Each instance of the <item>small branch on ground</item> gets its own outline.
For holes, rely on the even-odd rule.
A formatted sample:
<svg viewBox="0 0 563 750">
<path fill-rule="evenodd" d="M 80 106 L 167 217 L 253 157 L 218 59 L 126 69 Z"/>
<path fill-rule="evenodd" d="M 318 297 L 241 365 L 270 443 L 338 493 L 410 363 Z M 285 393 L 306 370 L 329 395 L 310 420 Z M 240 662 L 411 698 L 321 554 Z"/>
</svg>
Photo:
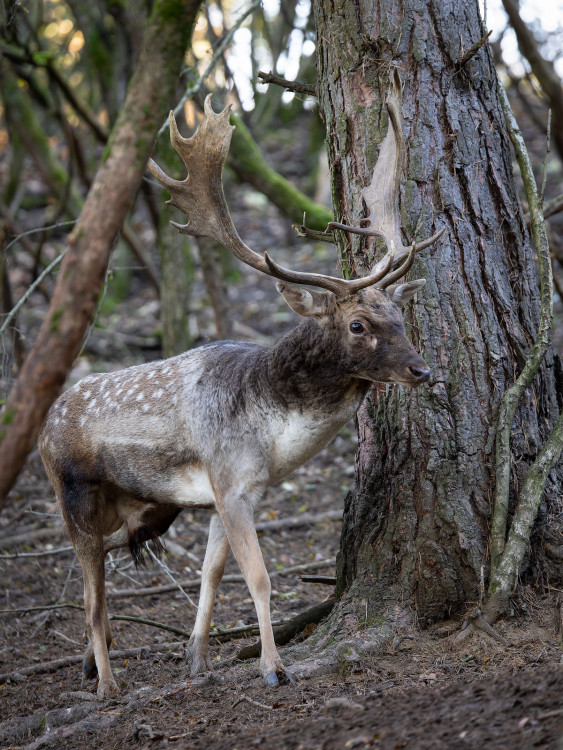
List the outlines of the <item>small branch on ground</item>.
<svg viewBox="0 0 563 750">
<path fill-rule="evenodd" d="M 323 512 L 319 514 L 304 513 L 298 516 L 294 516 L 275 520 L 256 523 L 256 532 L 275 530 L 285 528 L 294 528 L 300 526 L 318 523 L 327 520 L 342 520 L 343 511 L 340 509 Z"/>
<path fill-rule="evenodd" d="M 50 550 L 46 550 L 35 552 L 30 552 L 18 553 L 12 554 L 0 555 L 0 559 L 9 559 L 30 558 L 34 558 L 48 556 L 54 556 L 71 551 L 73 551 L 73 547 L 71 546 L 64 547 Z"/>
<path fill-rule="evenodd" d="M 9 679 L 18 679 L 18 676 L 23 677 L 31 675 L 52 673 L 62 668 L 76 664 L 81 664 L 83 660 L 83 654 L 78 655 L 72 655 L 48 662 L 36 664 L 31 666 L 0 674 L 0 684 L 5 682 Z M 115 660 L 137 656 L 145 652 L 155 651 L 167 649 L 173 649 L 186 643 L 182 641 L 160 643 L 131 648 L 109 651 L 109 658 Z"/>
<path fill-rule="evenodd" d="M 298 576 L 302 582 L 307 583 L 316 583 L 334 586 L 336 585 L 336 580 L 337 580 L 335 576 L 324 576 L 304 575 Z"/>
<path fill-rule="evenodd" d="M 252 699 L 246 695 L 242 695 L 234 701 L 231 707 L 233 709 L 242 702 L 245 701 L 253 705 L 266 710 L 273 710 L 273 706 L 266 705 Z"/>
<path fill-rule="evenodd" d="M 298 236 L 316 241 L 322 241 L 331 244 L 337 244 L 333 232 L 325 232 L 309 229 L 304 223 L 300 225 L 293 224 L 292 227 L 296 232 Z"/>
<path fill-rule="evenodd" d="M 191 633 L 181 629 L 159 622 L 143 618 L 131 616 L 109 614 L 109 621 L 126 621 L 150 626 L 159 629 L 168 631 L 189 639 Z"/>
<path fill-rule="evenodd" d="M 7 609 L 0 609 L 0 615 L 5 614 L 29 614 L 35 612 L 39 612 L 57 609 L 71 608 L 83 610 L 83 605 L 78 602 L 70 602 L 66 603 L 57 603 L 46 605 L 25 608 Z"/>
<path fill-rule="evenodd" d="M 44 527 L 33 530 L 26 533 L 19 534 L 0 539 L 0 549 L 9 549 L 22 544 L 27 545 L 32 541 L 36 541 L 61 536 L 65 534 L 65 529 L 61 526 L 55 527 Z"/>
<path fill-rule="evenodd" d="M 162 584 L 164 585 L 134 589 L 109 590 L 106 595 L 108 599 L 112 598 L 116 599 L 132 596 L 151 596 L 169 592 L 177 589 L 177 584 Z M 311 562 L 271 571 L 270 578 L 289 575 L 296 572 L 334 566 L 336 562 L 332 559 Z M 195 589 L 200 587 L 201 583 L 201 578 L 188 580 L 180 581 L 180 585 L 185 589 Z M 222 577 L 222 583 L 235 583 L 244 582 L 244 577 L 240 574 L 229 574 Z"/>
</svg>

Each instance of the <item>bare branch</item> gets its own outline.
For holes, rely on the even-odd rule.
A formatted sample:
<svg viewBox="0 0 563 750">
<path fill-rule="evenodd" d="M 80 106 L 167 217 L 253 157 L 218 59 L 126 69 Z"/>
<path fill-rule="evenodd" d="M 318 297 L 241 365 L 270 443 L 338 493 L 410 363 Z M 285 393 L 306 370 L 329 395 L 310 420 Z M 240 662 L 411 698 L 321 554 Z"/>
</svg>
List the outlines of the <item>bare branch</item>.
<svg viewBox="0 0 563 750">
<path fill-rule="evenodd" d="M 35 280 L 30 286 L 24 294 L 7 315 L 0 329 L 0 337 L 4 334 L 7 329 L 19 310 L 35 290 L 41 283 L 45 277 L 49 275 L 54 268 L 62 261 L 66 253 L 66 248 L 58 257 L 53 260 Z"/>
<path fill-rule="evenodd" d="M 470 47 L 470 48 L 460 59 L 457 64 L 460 68 L 464 66 L 479 50 L 483 46 L 487 43 L 492 33 L 492 29 L 484 36 Z"/>
<path fill-rule="evenodd" d="M 177 583 L 141 588 L 115 590 L 107 592 L 107 599 L 113 598 L 115 599 L 128 597 L 151 596 L 169 592 L 177 589 Z M 321 569 L 327 567 L 334 567 L 335 560 L 321 560 L 271 571 L 270 578 L 279 576 L 283 577 L 299 571 Z M 223 584 L 244 582 L 244 577 L 240 574 L 228 574 L 223 576 L 221 583 Z M 180 581 L 180 585 L 185 589 L 196 589 L 200 587 L 201 583 L 201 578 L 186 580 Z"/>
<path fill-rule="evenodd" d="M 109 621 L 124 621 L 151 626 L 152 627 L 168 631 L 189 639 L 191 633 L 169 625 L 148 619 L 124 615 L 109 614 Z"/>
<path fill-rule="evenodd" d="M 250 6 L 242 13 L 233 26 L 223 37 L 219 42 L 209 63 L 203 74 L 199 78 L 196 82 L 188 84 L 185 92 L 174 109 L 174 116 L 178 116 L 187 100 L 193 98 L 201 89 L 205 81 L 223 55 L 227 47 L 230 43 L 234 34 L 248 16 L 252 14 L 260 5 L 260 0 L 254 0 Z M 159 129 L 157 137 L 159 137 L 168 129 L 170 120 L 168 118 Z"/>
<path fill-rule="evenodd" d="M 272 84 L 280 86 L 290 91 L 303 94 L 317 98 L 318 95 L 316 86 L 296 81 L 290 81 L 271 73 L 266 73 L 258 70 L 257 77 L 263 84 Z"/>
<path fill-rule="evenodd" d="M 547 179 L 547 165 L 550 152 L 551 142 L 551 125 L 552 113 L 551 108 L 548 112 L 548 116 L 546 132 L 546 148 L 543 165 L 542 176 L 542 182 L 540 194 L 540 202 L 543 208 L 546 183 Z M 545 219 L 545 213 L 544 216 Z"/>
<path fill-rule="evenodd" d="M 0 559 L 34 558 L 46 556 L 53 556 L 64 553 L 69 551 L 73 551 L 73 546 L 68 546 L 51 550 L 47 550 L 35 552 L 30 552 L 10 554 L 0 555 Z"/>
</svg>

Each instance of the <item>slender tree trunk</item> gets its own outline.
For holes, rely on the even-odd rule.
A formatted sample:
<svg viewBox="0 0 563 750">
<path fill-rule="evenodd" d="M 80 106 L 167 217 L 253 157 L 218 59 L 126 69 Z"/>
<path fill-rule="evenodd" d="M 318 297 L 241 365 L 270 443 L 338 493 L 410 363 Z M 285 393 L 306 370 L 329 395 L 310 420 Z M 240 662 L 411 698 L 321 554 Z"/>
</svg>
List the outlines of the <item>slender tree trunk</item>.
<svg viewBox="0 0 563 750">
<path fill-rule="evenodd" d="M 433 370 L 430 383 L 413 392 L 397 386 L 375 387 L 358 414 L 359 447 L 355 490 L 347 496 L 338 570 L 341 607 L 349 607 L 360 618 L 383 623 L 389 613 L 410 610 L 423 623 L 450 616 L 478 599 L 481 566 L 487 574 L 489 528 L 494 477 L 493 453 L 499 398 L 522 367 L 537 328 L 539 301 L 537 268 L 514 183 L 509 142 L 497 91 L 497 78 L 489 50 L 485 47 L 460 69 L 456 61 L 485 34 L 476 0 L 463 3 L 438 0 L 335 0 L 315 0 L 320 103 L 326 126 L 336 216 L 340 221 L 357 226 L 364 215 L 360 190 L 370 182 L 380 143 L 389 124 L 384 102 L 391 68 L 397 68 L 404 85 L 402 112 L 407 154 L 401 190 L 401 210 L 406 240 L 423 239 L 445 225 L 447 232 L 437 246 L 420 253 L 410 277 L 426 277 L 427 285 L 404 316 L 411 339 Z M 512 442 L 513 475 L 515 487 L 558 418 L 557 362 L 550 353 L 515 417 Z M 344 254 L 358 276 L 367 273 L 375 252 L 362 237 L 345 237 Z M 559 502 L 562 475 L 552 472 L 543 508 L 544 523 Z M 561 575 L 556 555 L 549 561 L 536 543 L 531 559 L 542 574 Z"/>
<path fill-rule="evenodd" d="M 143 50 L 109 143 L 107 157 L 101 166 L 90 190 L 78 223 L 69 238 L 66 255 L 62 264 L 51 304 L 34 346 L 27 358 L 8 400 L 0 421 L 0 508 L 34 443 L 43 418 L 62 387 L 92 316 L 104 278 L 113 243 L 141 181 L 143 170 L 158 127 L 162 121 L 174 90 L 200 0 L 156 0 L 148 23 Z"/>
</svg>

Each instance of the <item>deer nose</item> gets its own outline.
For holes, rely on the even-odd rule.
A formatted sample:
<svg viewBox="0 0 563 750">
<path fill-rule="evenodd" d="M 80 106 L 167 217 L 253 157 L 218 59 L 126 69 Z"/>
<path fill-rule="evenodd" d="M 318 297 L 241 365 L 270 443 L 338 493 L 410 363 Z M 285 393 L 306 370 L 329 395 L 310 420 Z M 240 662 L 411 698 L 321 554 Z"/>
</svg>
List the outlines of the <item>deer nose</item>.
<svg viewBox="0 0 563 750">
<path fill-rule="evenodd" d="M 412 377 L 419 381 L 420 383 L 425 382 L 429 379 L 430 375 L 430 368 L 426 367 L 411 366 L 406 367 L 408 370 Z"/>
</svg>

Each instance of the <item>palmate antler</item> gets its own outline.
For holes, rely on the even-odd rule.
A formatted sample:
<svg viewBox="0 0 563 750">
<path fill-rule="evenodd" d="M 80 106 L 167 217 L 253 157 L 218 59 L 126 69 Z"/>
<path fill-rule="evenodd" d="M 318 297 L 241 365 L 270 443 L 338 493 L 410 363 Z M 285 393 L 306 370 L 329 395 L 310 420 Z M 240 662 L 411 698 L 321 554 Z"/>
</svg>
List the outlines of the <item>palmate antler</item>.
<svg viewBox="0 0 563 750">
<path fill-rule="evenodd" d="M 379 288 L 386 288 L 407 273 L 411 266 L 416 252 L 433 244 L 441 237 L 445 230 L 444 227 L 428 239 L 410 246 L 404 246 L 401 237 L 399 208 L 398 203 L 401 173 L 404 165 L 405 145 L 401 122 L 401 85 L 398 73 L 395 69 L 386 103 L 391 121 L 387 133 L 381 144 L 378 158 L 370 185 L 362 190 L 362 195 L 368 211 L 366 219 L 369 223 L 369 227 L 355 227 L 331 221 L 326 230 L 337 229 L 365 236 L 380 236 L 386 243 L 388 253 L 372 268 L 372 274 L 389 267 L 390 256 L 392 267 L 408 256 L 405 263 L 392 273 L 387 274 L 375 285 Z"/>
<path fill-rule="evenodd" d="M 222 182 L 222 171 L 226 160 L 234 126 L 229 123 L 230 105 L 220 113 L 215 113 L 211 106 L 209 94 L 204 103 L 204 119 L 193 136 L 187 139 L 181 137 L 172 111 L 169 118 L 171 143 L 184 162 L 189 176 L 183 181 L 177 181 L 167 176 L 151 158 L 147 166 L 154 176 L 171 195 L 169 203 L 183 211 L 188 216 L 188 223 L 184 225 L 171 222 L 180 232 L 195 236 L 206 236 L 221 243 L 242 262 L 275 278 L 300 284 L 306 284 L 330 290 L 340 298 L 375 284 L 387 286 L 406 273 L 412 262 L 417 246 L 411 248 L 406 262 L 396 271 L 390 274 L 391 267 L 404 256 L 397 256 L 392 245 L 386 256 L 377 265 L 370 276 L 352 280 L 346 280 L 320 274 L 296 272 L 278 265 L 265 252 L 263 257 L 248 247 L 240 238 L 232 221 L 224 196 Z M 425 244 L 438 238 L 440 233 Z M 398 174 L 393 179 L 398 183 Z M 350 232 L 357 230 L 346 227 Z M 366 191 L 370 191 L 374 182 Z"/>
</svg>

